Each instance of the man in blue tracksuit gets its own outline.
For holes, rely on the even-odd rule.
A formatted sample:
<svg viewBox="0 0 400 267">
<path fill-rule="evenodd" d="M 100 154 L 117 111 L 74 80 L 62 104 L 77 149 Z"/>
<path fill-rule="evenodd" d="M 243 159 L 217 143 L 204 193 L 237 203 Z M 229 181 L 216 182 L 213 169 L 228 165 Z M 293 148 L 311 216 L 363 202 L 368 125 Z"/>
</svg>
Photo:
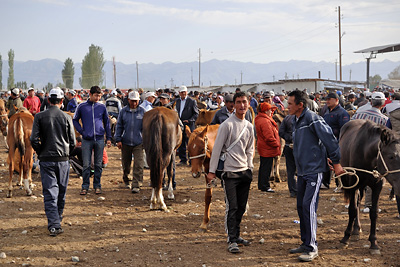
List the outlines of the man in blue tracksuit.
<svg viewBox="0 0 400 267">
<path fill-rule="evenodd" d="M 123 180 L 127 188 L 131 188 L 133 193 L 139 193 L 141 184 L 143 183 L 143 177 L 144 159 L 142 139 L 143 121 L 143 116 L 146 111 L 143 107 L 139 106 L 140 97 L 138 91 L 133 91 L 128 94 L 129 104 L 120 111 L 116 127 L 115 137 L 118 148 L 121 149 L 121 156 L 123 171 Z M 130 185 L 128 174 L 129 176 L 132 159 L 132 155 L 134 156 L 134 160 L 132 185 Z"/>
<path fill-rule="evenodd" d="M 337 141 L 331 129 L 322 118 L 315 113 L 310 111 L 306 106 L 308 96 L 302 91 L 296 90 L 289 93 L 288 105 L 289 115 L 295 115 L 293 119 L 293 154 L 295 159 L 298 177 L 297 184 L 297 209 L 300 220 L 300 227 L 302 244 L 298 248 L 290 250 L 290 253 L 304 253 L 298 257 L 300 261 L 311 261 L 318 256 L 318 251 L 316 238 L 317 224 L 317 211 L 320 185 L 322 180 L 322 172 L 329 170 L 328 160 L 332 162 L 335 174 L 338 175 L 344 172 L 340 162 L 340 149 Z"/>
<path fill-rule="evenodd" d="M 101 89 L 97 86 L 92 86 L 90 90 L 88 101 L 81 103 L 77 108 L 73 120 L 74 127 L 82 136 L 83 181 L 80 195 L 86 195 L 90 185 L 90 170 L 92 150 L 94 154 L 94 178 L 93 185 L 96 194 L 102 194 L 101 185 L 102 163 L 104 144 L 104 134 L 106 134 L 107 146 L 111 147 L 111 135 L 110 124 L 107 111 L 105 105 L 97 102 L 101 99 Z M 83 123 L 81 127 L 79 120 Z"/>
</svg>

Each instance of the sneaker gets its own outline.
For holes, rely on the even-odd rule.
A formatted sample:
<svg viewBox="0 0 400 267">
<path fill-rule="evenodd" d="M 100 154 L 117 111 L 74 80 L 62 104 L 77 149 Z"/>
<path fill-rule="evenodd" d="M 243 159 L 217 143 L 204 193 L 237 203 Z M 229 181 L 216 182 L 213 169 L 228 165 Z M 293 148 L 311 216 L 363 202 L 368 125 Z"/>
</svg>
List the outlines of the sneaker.
<svg viewBox="0 0 400 267">
<path fill-rule="evenodd" d="M 240 237 L 237 239 L 237 244 L 240 245 L 248 246 L 252 243 L 251 242 Z"/>
<path fill-rule="evenodd" d="M 230 242 L 228 246 L 228 251 L 231 253 L 239 253 L 240 251 L 240 250 L 237 243 L 235 242 Z"/>
<path fill-rule="evenodd" d="M 363 211 L 361 212 L 365 213 L 369 213 L 370 212 L 370 208 L 368 207 L 365 208 L 361 210 Z M 382 212 L 381 211 L 381 209 L 378 209 L 378 213 Z"/>
<path fill-rule="evenodd" d="M 264 192 L 272 193 L 276 193 L 275 192 L 273 189 L 269 188 Z"/>
<path fill-rule="evenodd" d="M 62 233 L 64 232 L 62 228 L 52 228 L 48 231 L 50 232 L 50 236 L 54 236 L 53 237 L 57 236 L 57 235 Z"/>
<path fill-rule="evenodd" d="M 294 254 L 306 252 L 306 250 L 305 246 L 301 245 L 297 248 L 289 250 L 290 254 Z"/>
<path fill-rule="evenodd" d="M 320 187 L 321 190 L 328 190 L 329 188 L 330 187 L 322 183 Z"/>
<path fill-rule="evenodd" d="M 308 252 L 305 252 L 297 258 L 301 261 L 306 262 L 311 262 L 314 258 L 318 257 L 318 251 L 312 251 Z"/>
<path fill-rule="evenodd" d="M 135 194 L 140 192 L 140 189 L 138 188 L 132 188 L 132 193 L 134 193 Z"/>
</svg>

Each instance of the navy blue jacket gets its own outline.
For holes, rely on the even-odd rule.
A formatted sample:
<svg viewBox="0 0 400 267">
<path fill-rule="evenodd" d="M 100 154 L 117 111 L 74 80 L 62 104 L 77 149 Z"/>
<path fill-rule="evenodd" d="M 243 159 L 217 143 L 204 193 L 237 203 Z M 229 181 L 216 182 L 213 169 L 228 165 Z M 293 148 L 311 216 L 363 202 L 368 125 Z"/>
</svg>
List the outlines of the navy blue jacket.
<svg viewBox="0 0 400 267">
<path fill-rule="evenodd" d="M 293 122 L 293 152 L 296 164 L 297 172 L 298 176 L 321 173 L 329 170 L 327 163 L 327 156 L 332 160 L 333 164 L 338 164 L 340 161 L 340 150 L 337 139 L 334 136 L 330 126 L 325 122 L 323 118 L 306 108 L 305 108 L 298 119 L 294 115 Z"/>
<path fill-rule="evenodd" d="M 135 112 L 132 112 L 129 106 L 126 106 L 120 111 L 116 127 L 115 138 L 116 142 L 121 142 L 125 145 L 132 146 L 136 146 L 142 144 L 143 117 L 145 112 L 146 112 L 144 108 L 140 106 L 137 107 Z"/>
<path fill-rule="evenodd" d="M 110 123 L 107 111 L 105 105 L 101 103 L 97 102 L 95 103 L 88 100 L 80 104 L 77 108 L 73 119 L 73 123 L 76 130 L 81 134 L 83 139 L 88 140 L 99 140 L 104 139 L 104 134 L 106 134 L 106 139 L 111 141 L 111 134 Z M 80 125 L 79 120 L 83 121 L 82 122 L 82 126 Z"/>
<path fill-rule="evenodd" d="M 323 117 L 326 123 L 331 127 L 334 134 L 337 139 L 339 140 L 340 129 L 341 129 L 344 124 L 350 120 L 350 117 L 348 113 L 342 106 L 338 105 L 331 111 L 330 112 L 329 107 Z"/>
</svg>

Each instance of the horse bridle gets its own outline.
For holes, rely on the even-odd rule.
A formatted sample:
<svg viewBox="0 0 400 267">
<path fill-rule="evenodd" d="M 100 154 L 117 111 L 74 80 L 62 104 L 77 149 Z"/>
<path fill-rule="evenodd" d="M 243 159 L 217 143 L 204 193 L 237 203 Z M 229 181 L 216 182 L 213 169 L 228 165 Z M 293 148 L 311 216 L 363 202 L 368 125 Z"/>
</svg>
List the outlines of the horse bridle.
<svg viewBox="0 0 400 267">
<path fill-rule="evenodd" d="M 204 140 L 205 145 L 204 148 L 204 153 L 194 156 L 189 157 L 190 160 L 198 158 L 205 157 L 203 161 L 205 160 L 207 153 L 208 150 L 209 152 L 208 145 L 208 139 L 207 135 L 205 135 Z"/>
<path fill-rule="evenodd" d="M 335 179 L 337 179 L 339 183 L 339 188 L 347 189 L 351 189 L 358 185 L 359 179 L 358 174 L 357 176 L 356 171 L 364 172 L 373 175 L 376 179 L 381 178 L 380 180 L 385 177 L 389 174 L 400 172 L 400 169 L 394 170 L 389 170 L 381 152 L 380 145 L 381 145 L 381 141 L 379 141 L 378 146 L 378 153 L 377 158 L 378 162 L 380 158 L 386 171 L 383 175 L 376 169 L 371 171 L 352 167 L 343 167 L 344 171 L 346 172 L 335 177 Z M 348 187 L 343 186 L 342 181 L 338 178 L 345 175 L 351 175 L 355 176 L 357 180 L 356 181 L 352 186 L 348 186 Z"/>
</svg>

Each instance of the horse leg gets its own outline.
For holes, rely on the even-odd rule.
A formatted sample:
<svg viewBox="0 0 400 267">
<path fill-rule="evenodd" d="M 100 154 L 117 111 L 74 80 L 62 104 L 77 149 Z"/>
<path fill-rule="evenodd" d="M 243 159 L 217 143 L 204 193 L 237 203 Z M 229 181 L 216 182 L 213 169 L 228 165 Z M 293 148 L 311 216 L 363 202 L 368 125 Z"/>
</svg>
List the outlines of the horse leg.
<svg viewBox="0 0 400 267">
<path fill-rule="evenodd" d="M 167 168 L 168 184 L 168 199 L 174 199 L 172 179 L 173 172 L 172 168 L 174 160 L 175 162 L 175 157 L 171 156 L 171 160 Z"/>
<path fill-rule="evenodd" d="M 206 188 L 205 193 L 205 209 L 204 213 L 203 220 L 202 224 L 200 225 L 200 229 L 207 231 L 209 220 L 210 222 L 210 206 L 212 199 L 212 188 Z"/>
<path fill-rule="evenodd" d="M 170 212 L 169 211 L 164 201 L 164 199 L 162 191 L 162 187 L 158 188 L 156 188 L 156 197 L 158 202 L 159 208 L 160 209 L 166 212 Z"/>
<path fill-rule="evenodd" d="M 275 176 L 275 182 L 276 182 L 280 183 L 281 181 L 280 173 L 279 172 L 279 168 L 281 157 L 282 156 L 277 156 L 276 158 L 275 156 L 273 167 L 275 175 L 274 178 Z"/>
<path fill-rule="evenodd" d="M 349 239 L 351 235 L 351 232 L 353 224 L 356 214 L 357 211 L 356 210 L 357 208 L 355 200 L 355 191 L 352 191 L 351 190 L 349 199 L 350 201 L 348 212 L 349 217 L 348 222 L 347 229 L 346 227 L 344 238 L 343 236 L 342 240 L 339 242 L 347 246 L 349 243 Z"/>
<path fill-rule="evenodd" d="M 14 156 L 14 150 L 10 149 L 9 152 L 9 156 L 8 154 L 9 160 L 9 177 L 8 192 L 7 197 L 10 198 L 12 197 L 12 189 L 13 191 L 12 181 L 14 168 L 14 164 L 13 160 Z"/>
<path fill-rule="evenodd" d="M 360 191 L 358 190 L 356 190 L 355 194 L 356 212 L 356 216 L 354 220 L 353 229 L 352 233 L 351 234 L 352 240 L 356 241 L 360 239 L 360 233 L 362 232 L 361 227 L 360 216 L 359 218 L 360 209 L 359 209 L 361 201 L 360 195 Z"/>
<path fill-rule="evenodd" d="M 382 189 L 383 183 L 382 179 L 379 182 L 375 184 L 376 185 L 372 188 L 372 206 L 370 210 L 370 219 L 371 223 L 369 240 L 371 244 L 370 249 L 370 253 L 373 255 L 380 255 L 380 250 L 378 244 L 377 246 L 376 229 L 376 223 L 378 215 L 378 202 L 380 193 Z"/>
<path fill-rule="evenodd" d="M 33 150 L 30 148 L 28 148 L 26 152 L 27 154 L 27 156 L 25 156 L 25 161 L 24 159 L 23 166 L 24 186 L 27 195 L 30 196 L 32 195 L 32 180 L 31 175 L 33 163 Z"/>
<path fill-rule="evenodd" d="M 156 209 L 156 198 L 155 193 L 155 189 L 153 186 L 152 191 L 152 193 L 150 203 L 151 201 L 150 208 L 152 210 Z"/>
</svg>

